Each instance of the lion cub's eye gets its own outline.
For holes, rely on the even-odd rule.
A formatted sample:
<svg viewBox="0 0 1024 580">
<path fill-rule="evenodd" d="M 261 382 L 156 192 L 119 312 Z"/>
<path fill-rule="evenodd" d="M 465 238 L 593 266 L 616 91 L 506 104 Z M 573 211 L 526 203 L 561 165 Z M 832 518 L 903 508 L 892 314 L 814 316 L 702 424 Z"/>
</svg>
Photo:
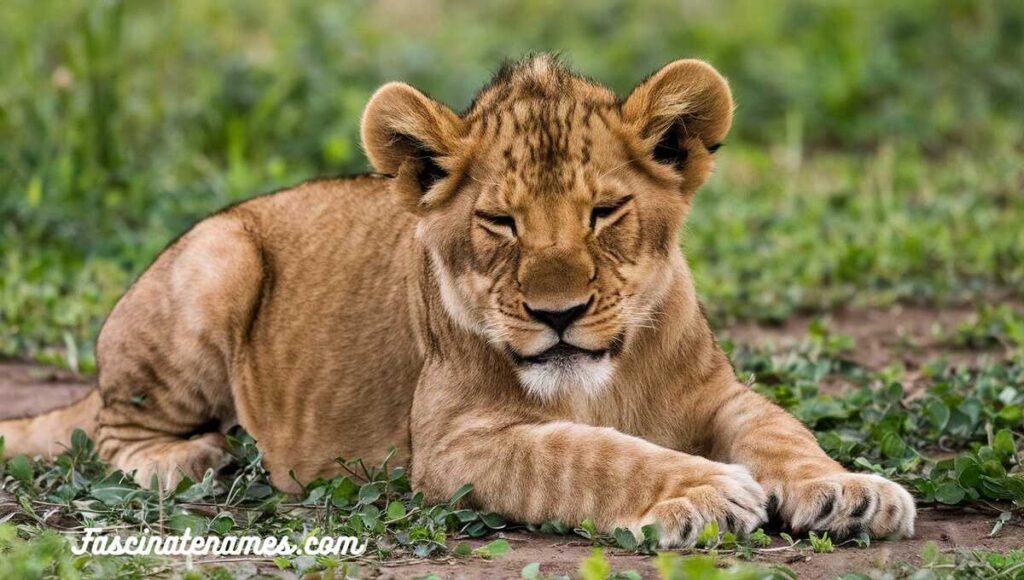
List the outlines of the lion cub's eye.
<svg viewBox="0 0 1024 580">
<path fill-rule="evenodd" d="M 514 237 L 517 236 L 517 231 L 515 219 L 509 215 L 491 214 L 486 212 L 478 211 L 474 213 L 483 223 L 485 228 L 494 233 L 501 234 L 510 234 Z"/>
<path fill-rule="evenodd" d="M 613 217 L 617 217 L 622 214 L 619 212 L 634 198 L 630 195 L 622 198 L 610 204 L 595 206 L 592 210 L 590 218 L 590 229 L 595 230 L 599 220 L 603 221 Z"/>
</svg>

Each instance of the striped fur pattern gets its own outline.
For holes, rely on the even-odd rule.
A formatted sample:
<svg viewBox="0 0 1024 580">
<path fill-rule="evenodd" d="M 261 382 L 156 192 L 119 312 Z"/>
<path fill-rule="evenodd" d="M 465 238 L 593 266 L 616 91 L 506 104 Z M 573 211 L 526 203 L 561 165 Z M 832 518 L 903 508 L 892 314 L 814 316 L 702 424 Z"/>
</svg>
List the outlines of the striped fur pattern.
<svg viewBox="0 0 1024 580">
<path fill-rule="evenodd" d="M 742 535 L 775 516 L 794 531 L 823 530 L 839 538 L 865 531 L 877 537 L 912 535 L 916 509 L 909 493 L 879 476 L 850 473 L 826 455 L 798 421 L 739 382 L 701 312 L 677 234 L 731 124 L 733 104 L 727 82 L 708 64 L 688 59 L 671 63 L 642 82 L 623 100 L 544 55 L 507 65 L 461 115 L 402 83 L 385 84 L 371 99 L 363 119 L 362 142 L 378 174 L 346 179 L 313 181 L 231 207 L 199 223 L 166 250 L 121 299 L 104 326 L 98 342 L 99 388 L 80 404 L 41 417 L 0 424 L 9 452 L 48 453 L 78 425 L 91 431 L 103 456 L 144 483 L 171 486 L 184 474 L 194 477 L 225 462 L 223 429 L 238 422 L 257 438 L 275 486 L 294 493 L 313 478 L 337 474 L 336 456 L 378 459 L 391 444 L 428 498 L 441 501 L 466 482 L 475 484 L 468 502 L 527 523 L 556 519 L 574 525 L 589 517 L 604 531 L 660 524 L 663 546 L 690 546 L 708 521 Z"/>
</svg>

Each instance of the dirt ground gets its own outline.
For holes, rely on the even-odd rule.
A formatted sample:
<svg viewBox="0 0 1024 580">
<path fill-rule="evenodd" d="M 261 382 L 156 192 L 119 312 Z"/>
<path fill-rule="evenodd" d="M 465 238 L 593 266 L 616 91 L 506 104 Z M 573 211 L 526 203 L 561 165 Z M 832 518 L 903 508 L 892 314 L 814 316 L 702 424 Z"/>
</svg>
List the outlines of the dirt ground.
<svg viewBox="0 0 1024 580">
<path fill-rule="evenodd" d="M 957 510 L 943 510 L 927 508 L 919 510 L 915 539 L 891 542 L 875 541 L 867 548 L 841 547 L 831 554 L 816 554 L 807 549 L 793 550 L 781 549 L 777 552 L 760 556 L 756 559 L 763 564 L 781 564 L 793 569 L 802 579 L 835 578 L 847 573 L 898 562 L 920 563 L 919 554 L 926 541 L 934 540 L 941 549 L 968 548 L 982 548 L 1004 551 L 1024 546 L 1024 527 L 1006 526 L 994 538 L 989 536 L 995 516 Z M 581 538 L 536 535 L 525 533 L 510 533 L 505 535 L 511 546 L 510 552 L 502 558 L 490 562 L 479 559 L 460 559 L 442 563 L 420 562 L 396 567 L 383 567 L 377 572 L 381 578 L 420 578 L 432 572 L 442 578 L 473 578 L 477 577 L 518 578 L 523 567 L 533 562 L 541 563 L 541 572 L 548 575 L 558 574 L 574 576 L 581 561 L 590 554 L 591 545 Z M 616 571 L 635 570 L 645 577 L 657 577 L 653 558 L 631 554 L 616 550 L 606 550 L 606 555 Z M 776 537 L 772 548 L 783 548 L 787 543 Z"/>
<path fill-rule="evenodd" d="M 81 377 L 67 371 L 16 361 L 0 359 L 0 419 L 17 418 L 36 414 L 71 403 L 82 397 L 92 388 L 93 382 L 91 377 Z"/>
<path fill-rule="evenodd" d="M 804 578 L 834 578 L 844 573 L 902 561 L 916 562 L 924 542 L 934 539 L 942 549 L 975 548 L 1007 550 L 1024 546 L 1024 526 L 1007 525 L 994 537 L 989 537 L 996 515 L 969 511 L 923 508 L 919 512 L 915 539 L 895 542 L 874 541 L 869 548 L 842 547 L 830 554 L 814 554 L 807 550 L 781 550 L 758 557 L 760 561 L 785 564 Z M 957 308 L 934 310 L 910 307 L 882 310 L 842 311 L 832 315 L 830 325 L 834 331 L 853 336 L 857 346 L 851 357 L 867 367 L 879 368 L 900 360 L 910 372 L 926 360 L 941 355 L 953 362 L 970 362 L 986 353 L 952 351 L 939 345 L 937 327 L 948 332 L 972 316 L 973 309 Z M 362 575 L 383 578 L 419 578 L 432 572 L 443 578 L 518 577 L 523 567 L 533 562 L 540 562 L 542 574 L 575 574 L 580 562 L 590 554 L 591 545 L 580 538 L 511 532 L 501 535 L 509 540 L 512 550 L 504 557 L 491 561 L 474 558 L 453 559 L 440 561 L 404 561 L 391 563 Z M 35 414 L 73 401 L 83 396 L 91 387 L 91 378 L 24 362 L 0 360 L 0 419 Z M 755 344 L 769 341 L 782 345 L 801 340 L 805 335 L 809 319 L 796 317 L 777 329 L 744 324 L 721 332 L 740 344 Z M 652 558 L 607 549 L 607 555 L 616 570 L 636 570 L 646 577 L 656 576 Z M 782 540 L 776 538 L 774 548 L 783 546 Z"/>
<path fill-rule="evenodd" d="M 959 306 L 940 309 L 901 305 L 883 309 L 839 310 L 824 317 L 831 332 L 851 336 L 856 345 L 850 357 L 862 365 L 876 370 L 901 361 L 907 369 L 913 370 L 929 360 L 943 358 L 953 364 L 970 363 L 997 353 L 993 351 L 959 350 L 942 343 L 942 337 L 955 331 L 958 326 L 976 317 L 976 306 Z M 793 316 L 780 326 L 766 326 L 749 323 L 723 329 L 719 335 L 728 337 L 738 344 L 788 346 L 805 339 L 812 316 Z"/>
</svg>

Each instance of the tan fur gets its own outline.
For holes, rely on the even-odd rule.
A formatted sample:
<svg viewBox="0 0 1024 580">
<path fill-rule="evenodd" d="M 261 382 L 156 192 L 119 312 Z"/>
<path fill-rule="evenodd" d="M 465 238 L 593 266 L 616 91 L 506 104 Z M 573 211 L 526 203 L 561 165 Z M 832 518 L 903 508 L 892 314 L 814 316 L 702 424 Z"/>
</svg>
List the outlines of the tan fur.
<svg viewBox="0 0 1024 580">
<path fill-rule="evenodd" d="M 819 529 L 841 536 L 863 529 L 877 536 L 913 534 L 914 504 L 907 491 L 879 476 L 850 474 L 825 454 L 800 422 L 738 382 L 699 308 L 690 272 L 676 240 L 694 194 L 712 170 L 712 153 L 730 128 L 733 103 L 725 80 L 706 63 L 690 60 L 673 62 L 642 83 L 624 101 L 543 55 L 505 68 L 461 116 L 405 84 L 388 84 L 372 97 L 363 120 L 362 140 L 379 175 L 313 182 L 237 205 L 201 222 L 166 250 L 117 304 L 98 341 L 101 405 L 83 405 L 60 413 L 61 423 L 89 427 L 104 457 L 145 483 L 173 484 L 182 472 L 195 477 L 224 461 L 222 428 L 238 422 L 257 438 L 276 487 L 293 492 L 315 477 L 337 474 L 336 456 L 377 460 L 394 444 L 401 462 L 411 462 L 413 483 L 432 500 L 444 499 L 465 482 L 473 482 L 472 504 L 530 523 L 555 518 L 572 525 L 590 517 L 603 530 L 660 523 L 665 546 L 688 545 L 709 520 L 743 534 L 764 523 L 772 507 L 796 530 Z M 45 454 L 69 429 L 53 427 L 53 417 L 0 425 L 10 449 Z M 539 321 L 538 313 L 575 308 L 585 313 L 560 334 Z M 558 340 L 592 352 L 551 355 Z"/>
</svg>

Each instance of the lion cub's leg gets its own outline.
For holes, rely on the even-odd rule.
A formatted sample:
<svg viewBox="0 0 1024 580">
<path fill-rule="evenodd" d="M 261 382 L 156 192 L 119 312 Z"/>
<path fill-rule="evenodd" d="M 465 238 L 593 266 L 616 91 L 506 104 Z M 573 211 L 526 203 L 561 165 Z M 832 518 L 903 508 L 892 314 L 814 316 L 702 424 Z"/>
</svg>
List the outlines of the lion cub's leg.
<svg viewBox="0 0 1024 580">
<path fill-rule="evenodd" d="M 420 422 L 414 435 L 413 485 L 433 500 L 444 500 L 464 483 L 473 483 L 470 501 L 479 508 L 498 512 L 518 521 L 539 522 L 555 519 L 574 526 L 589 518 L 603 533 L 625 528 L 640 536 L 645 525 L 654 524 L 661 527 L 660 546 L 664 548 L 692 546 L 705 526 L 715 521 L 722 530 L 745 536 L 766 521 L 766 497 L 763 490 L 743 466 L 728 465 L 674 451 L 612 429 L 562 421 L 520 425 L 504 415 L 481 413 L 435 421 L 439 428 Z"/>
<path fill-rule="evenodd" d="M 111 462 L 114 466 L 123 471 L 132 472 L 137 483 L 141 486 L 164 489 L 173 489 L 185 476 L 195 480 L 201 480 L 208 469 L 218 470 L 226 464 L 229 460 L 223 435 L 219 433 L 207 433 L 191 439 L 183 439 L 179 437 L 155 435 L 143 441 L 123 444 L 115 449 Z"/>
<path fill-rule="evenodd" d="M 772 498 L 771 510 L 777 513 L 788 527 L 797 532 L 826 531 L 834 538 L 842 539 L 865 532 L 874 537 L 908 537 L 913 535 L 916 512 L 913 497 L 899 485 L 878 475 L 848 472 L 821 449 L 812 433 L 794 417 L 743 385 L 736 382 L 719 391 L 721 398 L 711 429 L 715 436 L 713 458 L 746 465 Z"/>
<path fill-rule="evenodd" d="M 155 475 L 164 487 L 174 486 L 182 475 L 200 479 L 208 468 L 221 468 L 227 457 L 220 428 L 235 420 L 229 370 L 255 310 L 262 286 L 262 269 L 259 248 L 239 220 L 222 214 L 201 223 L 164 253 L 120 301 L 105 324 L 98 341 L 99 389 L 104 404 L 99 412 L 96 439 L 100 455 L 125 472 L 134 471 L 139 485 L 148 486 Z"/>
</svg>

